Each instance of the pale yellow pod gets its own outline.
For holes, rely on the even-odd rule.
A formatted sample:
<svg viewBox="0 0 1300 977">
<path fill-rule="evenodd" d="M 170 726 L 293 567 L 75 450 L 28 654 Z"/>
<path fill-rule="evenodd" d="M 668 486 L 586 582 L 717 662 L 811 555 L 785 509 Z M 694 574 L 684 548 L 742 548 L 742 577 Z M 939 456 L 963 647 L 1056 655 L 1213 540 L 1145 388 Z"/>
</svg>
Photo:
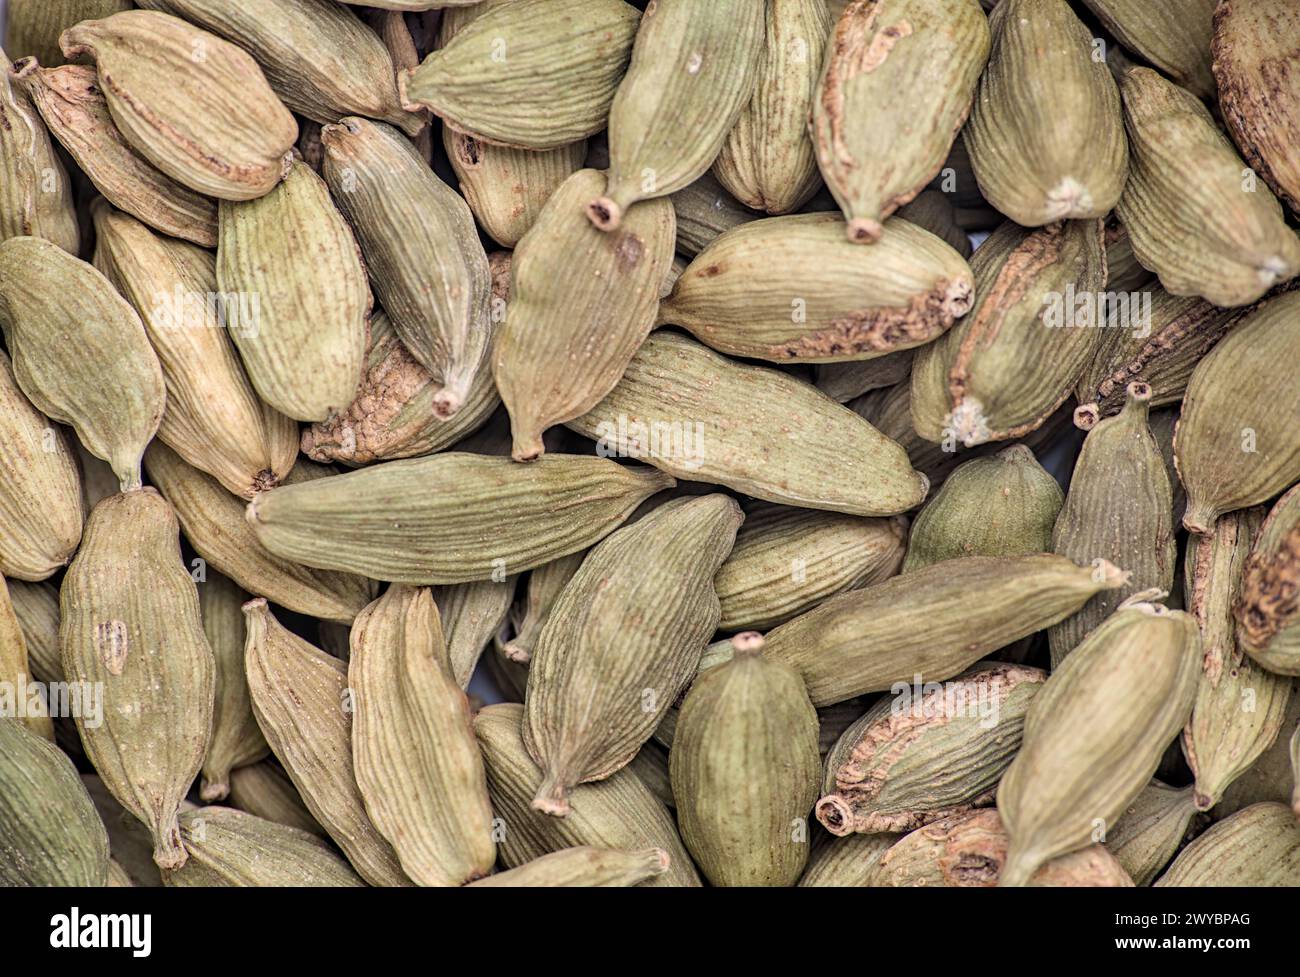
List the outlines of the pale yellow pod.
<svg viewBox="0 0 1300 977">
<path fill-rule="evenodd" d="M 4 690 L 3 701 L 6 707 L 0 714 L 0 718 L 20 719 L 28 729 L 49 741 L 54 742 L 54 728 L 49 713 L 49 703 L 40 697 L 40 686 L 29 661 L 28 642 L 13 603 L 7 582 L 0 575 L 0 689 Z"/>
<path fill-rule="evenodd" d="M 669 867 L 670 857 L 663 849 L 649 849 L 634 852 L 583 846 L 577 846 L 541 856 L 515 868 L 500 872 L 470 884 L 474 887 L 621 887 L 633 886 L 663 873 Z"/>
</svg>

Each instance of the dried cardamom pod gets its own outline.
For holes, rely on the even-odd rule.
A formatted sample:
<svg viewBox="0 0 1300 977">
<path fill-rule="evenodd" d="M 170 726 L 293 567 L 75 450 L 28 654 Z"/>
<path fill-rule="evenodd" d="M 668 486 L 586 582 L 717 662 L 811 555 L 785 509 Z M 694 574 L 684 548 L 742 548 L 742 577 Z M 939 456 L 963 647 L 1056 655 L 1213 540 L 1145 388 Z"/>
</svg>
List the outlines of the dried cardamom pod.
<svg viewBox="0 0 1300 977">
<path fill-rule="evenodd" d="M 1169 862 L 1184 840 L 1196 811 L 1192 786 L 1176 789 L 1153 779 L 1133 801 L 1106 836 L 1105 845 L 1139 887 L 1150 886 L 1158 874 Z"/>
<path fill-rule="evenodd" d="M 1274 286 L 1300 274 L 1300 237 L 1285 224 L 1280 203 L 1241 160 L 1231 142 L 1218 130 L 1208 109 L 1193 95 L 1147 68 L 1133 67 L 1121 77 L 1125 122 L 1132 151 L 1131 175 L 1115 211 L 1130 233 L 1134 253 L 1143 265 L 1157 272 L 1164 288 L 1174 295 L 1197 295 L 1218 306 L 1242 306 L 1256 301 Z"/>
<path fill-rule="evenodd" d="M 1015 556 L 1052 551 L 1052 530 L 1065 498 L 1057 482 L 1038 462 L 1031 449 L 1022 444 L 1014 444 L 991 456 L 973 459 L 958 466 L 914 520 L 902 567 L 903 573 L 938 562 L 965 556 Z"/>
<path fill-rule="evenodd" d="M 871 885 L 876 866 L 880 858 L 897 840 L 897 836 L 890 834 L 852 834 L 846 837 L 823 836 L 823 840 L 814 846 L 805 869 L 798 882 L 799 887 L 866 887 Z"/>
<path fill-rule="evenodd" d="M 527 467 L 502 458 L 453 452 L 423 458 L 394 461 L 308 484 L 288 485 L 260 495 L 247 508 L 246 517 L 258 540 L 276 556 L 318 567 L 362 574 L 373 579 L 416 584 L 468 582 L 529 569 L 587 547 L 612 532 L 646 498 L 676 483 L 671 477 L 645 467 L 624 467 L 606 459 L 566 455 L 546 455 Z M 322 538 L 321 527 L 329 526 L 328 538 Z"/>
<path fill-rule="evenodd" d="M 641 884 L 652 886 L 700 886 L 700 881 L 668 811 L 631 770 L 621 770 L 602 781 L 574 786 L 571 793 L 572 812 L 567 818 L 553 818 L 533 809 L 531 803 L 544 776 L 530 757 L 522 739 L 523 705 L 502 703 L 485 707 L 474 716 L 473 724 L 485 761 L 492 804 L 499 822 L 499 856 L 505 868 L 516 868 L 544 855 L 577 846 L 587 846 L 637 850 L 656 847 L 668 853 L 669 861 L 667 871 Z"/>
<path fill-rule="evenodd" d="M 1219 87 L 1218 103 L 1229 130 L 1248 164 L 1261 175 L 1277 195 L 1286 201 L 1293 212 L 1300 214 L 1300 169 L 1295 148 L 1300 138 L 1300 84 L 1290 66 L 1295 55 L 1294 39 L 1300 34 L 1300 11 L 1285 0 L 1230 0 L 1216 9 L 1210 0 L 1198 0 L 1207 15 L 1213 12 L 1213 73 Z"/>
<path fill-rule="evenodd" d="M 1095 568 L 1082 568 L 1057 555 L 1044 553 L 1013 557 L 969 557 L 933 564 L 863 589 L 839 595 L 768 633 L 766 656 L 795 666 L 803 675 L 814 705 L 821 707 L 869 692 L 889 690 L 896 682 L 912 682 L 919 673 L 924 681 L 941 681 L 960 673 L 978 660 L 1073 613 L 1097 593 L 1122 587 L 1126 574 L 1106 562 Z"/>
<path fill-rule="evenodd" d="M 1194 700 L 1201 656 L 1200 637 L 1193 617 L 1143 600 L 1140 593 L 1107 618 L 1061 663 L 1035 697 L 1025 722 L 1023 744 L 999 785 L 996 805 L 1012 841 L 998 884 L 1009 886 L 1025 885 L 1044 863 L 1100 840 L 1094 832 L 1115 823 L 1154 775 L 1164 750 L 1188 720 Z"/>
<path fill-rule="evenodd" d="M 437 607 L 429 589 L 395 585 L 361 613 L 353 624 L 348 676 L 353 708 L 352 745 L 358 786 L 373 824 L 392 844 L 406 874 L 419 885 L 457 886 L 489 874 L 496 857 L 492 820 L 483 761 L 472 730 L 469 703 L 450 671 Z"/>
<path fill-rule="evenodd" d="M 329 836 L 307 809 L 289 778 L 272 759 L 232 769 L 229 781 L 231 803 L 236 807 L 260 818 L 299 829 L 324 838 Z"/>
<path fill-rule="evenodd" d="M 477 887 L 623 887 L 633 886 L 662 874 L 669 866 L 670 858 L 667 852 L 657 848 L 634 852 L 581 846 L 561 850 L 532 860 L 518 867 L 486 877 L 470 884 Z"/>
<path fill-rule="evenodd" d="M 1300 291 L 1274 297 L 1251 312 L 1197 365 L 1189 381 L 1175 437 L 1174 448 L 1179 477 L 1186 490 L 1188 504 L 1183 523 L 1192 532 L 1209 535 L 1218 517 L 1226 512 L 1265 502 L 1300 480 L 1300 430 L 1293 421 L 1300 415 L 1300 386 L 1293 381 L 1294 366 L 1300 353 Z"/>
<path fill-rule="evenodd" d="M 1090 327 L 1095 295 L 1103 291 L 1107 275 L 1101 220 L 1055 222 L 1032 232 L 1006 222 L 974 253 L 971 266 L 976 281 L 976 299 L 971 313 L 938 341 L 917 352 L 911 382 L 913 424 L 920 436 L 935 442 L 959 441 L 969 447 L 989 441 L 1015 439 L 1035 430 L 1063 404 L 1094 355 L 1102 330 Z"/>
<path fill-rule="evenodd" d="M 504 653 L 513 661 L 523 664 L 530 662 L 543 628 L 549 620 L 560 595 L 581 566 L 588 552 L 584 550 L 547 563 L 529 572 L 524 605 L 512 617 L 515 621 L 515 634 L 503 646 Z"/>
<path fill-rule="evenodd" d="M 1155 883 L 1155 887 L 1204 887 L 1213 886 L 1292 887 L 1300 885 L 1300 827 L 1287 805 L 1276 803 L 1260 803 L 1241 810 L 1218 822 L 1184 849 L 1166 872 Z"/>
<path fill-rule="evenodd" d="M 0 718 L 0 887 L 59 886 L 106 886 L 109 875 L 108 835 L 70 760 L 59 749 L 14 718 Z"/>
<path fill-rule="evenodd" d="M 325 0 L 272 0 L 250 6 L 232 4 L 224 0 L 139 0 L 138 6 L 179 17 L 235 44 L 252 55 L 264 72 L 270 86 L 291 111 L 321 124 L 332 123 L 346 115 L 361 115 L 389 122 L 414 137 L 428 122 L 421 114 L 404 110 L 399 102 L 393 61 L 380 38 L 350 10 Z"/>
<path fill-rule="evenodd" d="M 720 611 L 712 580 L 731 550 L 743 515 L 737 503 L 725 494 L 668 501 L 634 523 L 616 531 L 592 549 L 561 593 L 537 641 L 530 666 L 523 733 L 525 745 L 546 775 L 534 800 L 534 808 L 563 818 L 571 811 L 567 795 L 574 785 L 607 777 L 629 763 L 695 674 L 706 642 L 717 629 Z"/>
<path fill-rule="evenodd" d="M 807 813 L 816 797 L 820 763 L 817 745 L 817 718 L 796 670 L 762 655 L 763 640 L 755 632 L 733 638 L 734 659 L 698 677 L 687 694 L 670 751 L 670 770 L 682 839 L 713 886 L 791 886 L 797 881 L 808 859 L 809 837 Z"/>
<path fill-rule="evenodd" d="M 892 387 L 905 382 L 910 375 L 914 350 L 903 350 L 880 357 L 866 360 L 814 364 L 813 370 L 814 384 L 831 398 L 841 403 L 846 403 L 874 390 Z"/>
<path fill-rule="evenodd" d="M 321 421 L 352 403 L 364 366 L 367 327 L 372 301 L 365 268 L 352 230 L 334 205 L 324 181 L 307 164 L 297 160 L 277 187 L 255 201 L 221 202 L 216 274 L 228 318 L 232 304 L 240 304 L 240 323 L 229 331 L 261 399 L 287 416 L 303 421 Z M 252 323 L 244 322 L 244 301 L 253 302 Z"/>
<path fill-rule="evenodd" d="M 246 632 L 246 670 L 253 712 L 268 741 L 312 815 L 327 830 L 360 875 L 373 886 L 410 886 L 389 843 L 376 829 L 368 816 L 354 772 L 351 708 L 347 667 L 286 629 L 273 617 L 264 599 L 258 597 L 244 605 Z"/>
<path fill-rule="evenodd" d="M 591 412 L 568 423 L 570 429 L 598 441 L 597 453 L 641 459 L 681 478 L 719 484 L 767 501 L 865 516 L 882 516 L 903 513 L 923 501 L 929 486 L 924 476 L 912 469 L 902 448 L 810 385 L 779 371 L 731 361 L 686 337 L 663 331 L 652 334 L 637 352 L 617 386 Z M 800 430 L 799 438 L 791 437 L 792 424 Z"/>
<path fill-rule="evenodd" d="M 1108 271 L 1107 289 L 1114 292 L 1130 292 L 1142 289 L 1154 282 L 1156 276 L 1141 265 L 1133 253 L 1131 240 L 1126 228 L 1112 216 L 1106 225 L 1105 236 Z M 1122 305 L 1122 298 L 1118 302 Z"/>
<path fill-rule="evenodd" d="M 1255 662 L 1272 672 L 1290 676 L 1300 675 L 1300 487 L 1299 483 L 1280 498 L 1259 528 L 1240 580 L 1240 591 L 1232 611 L 1236 621 L 1238 642 Z M 1250 537 L 1243 537 L 1241 545 L 1251 545 Z"/>
<path fill-rule="evenodd" d="M 1213 32 L 1213 17 L 1217 0 L 1083 0 L 1083 2 L 1122 45 L 1162 71 L 1185 88 L 1202 98 L 1213 98 L 1215 94 L 1215 78 L 1211 71 L 1210 43 Z"/>
<path fill-rule="evenodd" d="M 255 60 L 243 49 L 176 17 L 148 10 L 127 10 L 99 20 L 85 20 L 64 31 L 59 41 L 68 60 L 92 59 L 114 123 L 126 141 L 164 173 L 199 193 L 227 200 L 248 200 L 267 194 L 284 175 L 298 132 L 294 118 L 276 96 Z"/>
<path fill-rule="evenodd" d="M 1052 532 L 1051 550 L 1085 567 L 1102 559 L 1124 568 L 1131 575 L 1123 587 L 1096 596 L 1080 610 L 1048 630 L 1053 669 L 1121 603 L 1135 593 L 1155 588 L 1167 594 L 1173 584 L 1177 555 L 1170 483 L 1160 448 L 1147 423 L 1151 391 L 1148 385 L 1135 381 L 1128 386 L 1128 401 L 1120 415 L 1099 422 L 1088 434 L 1079 453 L 1065 501 Z"/>
<path fill-rule="evenodd" d="M 677 221 L 677 250 L 692 259 L 720 234 L 743 223 L 759 219 L 761 215 L 749 210 L 733 198 L 712 174 L 707 173 L 669 196 Z"/>
<path fill-rule="evenodd" d="M 579 170 L 555 191 L 513 256 L 509 308 L 493 349 L 493 375 L 511 417 L 515 460 L 533 460 L 544 451 L 542 436 L 547 427 L 578 417 L 595 407 L 614 387 L 655 322 L 659 285 L 672 263 L 675 220 L 671 206 L 665 200 L 639 207 L 617 234 L 601 234 L 581 217 L 580 204 L 605 185 L 605 176 L 594 170 Z"/>
<path fill-rule="evenodd" d="M 867 252 L 850 244 L 844 238 L 844 220 L 834 213 L 788 215 L 746 223 L 717 237 L 690 263 L 659 308 L 658 321 L 682 326 L 713 348 L 732 355 L 775 361 L 832 362 L 845 359 L 872 358 L 923 345 L 941 335 L 969 310 L 974 297 L 974 279 L 967 262 L 942 239 L 899 218 L 889 222 L 887 239 Z"/>
<path fill-rule="evenodd" d="M 30 583 L 17 580 L 6 580 L 6 584 L 13 611 L 18 620 L 27 650 L 27 662 L 34 680 L 48 684 L 63 681 L 63 676 L 59 638 L 59 594 L 56 586 L 48 582 Z"/>
<path fill-rule="evenodd" d="M 54 727 L 49 714 L 48 697 L 43 697 L 43 690 L 36 684 L 37 680 L 30 666 L 25 634 L 12 602 L 6 581 L 0 575 L 0 718 L 18 718 L 33 732 L 51 742 L 55 741 Z"/>
<path fill-rule="evenodd" d="M 203 763 L 200 796 L 204 801 L 224 800 L 230 792 L 229 780 L 232 769 L 257 762 L 269 755 L 269 747 L 252 713 L 245 669 L 245 633 L 242 606 L 250 596 L 227 578 L 210 570 L 198 588 L 203 628 L 213 653 L 216 668 L 212 734 Z"/>
<path fill-rule="evenodd" d="M 971 110 L 976 88 L 990 51 L 989 21 L 970 0 L 855 0 L 836 21 L 812 110 L 811 129 L 820 168 L 846 219 L 849 241 L 874 244 L 889 230 L 883 223 L 899 206 L 912 200 L 942 168 L 953 142 Z M 889 139 L 890 153 L 880 153 L 880 138 Z"/>
<path fill-rule="evenodd" d="M 26 580 L 41 580 L 50 576 L 71 559 L 82 533 L 81 482 L 71 448 L 61 430 L 33 407 L 17 384 L 10 358 L 0 351 L 0 468 L 6 475 L 0 482 L 0 574 Z"/>
<path fill-rule="evenodd" d="M 797 210 L 820 187 L 822 179 L 808 125 L 832 21 L 824 0 L 774 0 L 768 3 L 763 51 L 759 56 L 753 97 L 740 113 L 711 169 L 719 182 L 746 206 L 777 215 Z"/>
<path fill-rule="evenodd" d="M 1033 697 L 1048 677 L 1042 670 L 1015 665 L 985 663 L 948 682 L 911 686 L 901 682 L 845 731 L 826 757 L 821 796 L 814 813 L 825 828 L 835 835 L 911 831 L 921 825 L 993 803 L 997 784 L 1018 749 L 1025 716 Z"/>
<path fill-rule="evenodd" d="M 494 579 L 442 586 L 433 590 L 445 637 L 447 661 L 458 686 L 466 689 L 483 652 L 508 616 L 517 578 L 510 576 L 500 581 Z"/>
<path fill-rule="evenodd" d="M 1185 564 L 1187 611 L 1197 620 L 1204 654 L 1194 709 L 1183 735 L 1183 749 L 1195 779 L 1195 807 L 1207 811 L 1220 800 L 1226 787 L 1272 745 L 1281 731 L 1284 714 L 1292 694 L 1292 680 L 1263 669 L 1238 646 L 1232 610 L 1240 598 L 1245 563 L 1265 514 L 1261 506 L 1228 514 L 1217 521 L 1213 535 L 1189 538 Z"/>
<path fill-rule="evenodd" d="M 615 231 L 634 202 L 665 196 L 688 185 L 710 169 L 753 93 L 764 51 L 766 5 L 746 0 L 714 0 L 706 5 L 685 0 L 658 0 L 641 15 L 630 63 L 608 110 L 609 184 L 585 206 L 590 221 L 602 231 Z"/>
<path fill-rule="evenodd" d="M 840 593 L 880 582 L 898 573 L 908 535 L 906 518 L 864 518 L 838 513 L 763 504 L 748 512 L 731 553 L 713 580 L 723 613 L 718 628 L 723 631 L 761 630 L 780 624 Z"/>
<path fill-rule="evenodd" d="M 230 323 L 229 308 L 224 312 L 217 307 L 217 273 L 213 255 L 194 245 L 157 234 L 140 222 L 99 200 L 91 207 L 97 236 L 96 260 L 110 281 L 135 306 L 161 366 L 167 391 L 166 405 L 158 431 L 159 438 L 194 466 L 217 478 L 228 491 L 249 499 L 257 491 L 278 484 L 292 467 L 297 455 L 298 428 L 292 419 L 260 401 L 228 333 L 251 328 L 246 322 Z"/>
<path fill-rule="evenodd" d="M 675 810 L 676 802 L 672 792 L 668 755 L 667 751 L 656 743 L 647 742 L 636 754 L 628 766 L 637 776 L 666 807 Z"/>
<path fill-rule="evenodd" d="M 229 808 L 212 806 L 184 812 L 180 819 L 181 833 L 189 857 L 182 868 L 164 873 L 164 884 L 174 887 L 359 887 L 365 885 L 351 867 L 324 842 L 312 834 Z"/>
<path fill-rule="evenodd" d="M 57 65 L 64 61 L 58 39 L 62 32 L 82 20 L 105 17 L 133 6 L 132 0 L 9 0 L 6 27 L 6 47 L 15 58 L 34 56 L 46 65 Z"/>
<path fill-rule="evenodd" d="M 1293 691 L 1281 725 L 1282 732 L 1272 745 L 1225 789 L 1223 798 L 1211 813 L 1219 820 L 1250 805 L 1262 802 L 1274 802 L 1287 803 L 1294 789 L 1295 778 L 1291 760 L 1290 741 L 1291 731 L 1300 726 L 1300 695 L 1295 694 L 1293 680 Z"/>
<path fill-rule="evenodd" d="M 159 441 L 153 442 L 145 455 L 149 477 L 174 507 L 189 541 L 200 557 L 252 594 L 264 596 L 287 609 L 332 621 L 350 622 L 373 598 L 374 584 L 359 576 L 310 568 L 274 555 L 261 546 L 244 516 L 245 505 L 209 476 L 186 464 L 176 453 Z M 324 477 L 329 471 L 300 459 L 288 477 L 288 485 L 299 484 Z"/>
<path fill-rule="evenodd" d="M 42 69 L 34 59 L 26 59 L 11 68 L 11 79 L 25 89 L 51 132 L 110 203 L 159 231 L 211 249 L 217 242 L 217 203 L 167 176 L 131 147 L 118 130 L 112 118 L 94 68 L 78 65 Z"/>
<path fill-rule="evenodd" d="M 111 464 L 123 491 L 140 488 L 140 456 L 158 428 L 164 407 L 165 391 L 162 371 L 137 313 L 99 271 L 50 242 L 32 237 L 15 237 L 0 243 L 0 319 L 18 385 L 36 408 L 53 420 L 72 425 L 82 444 L 96 456 Z"/>
<path fill-rule="evenodd" d="M 60 598 L 60 641 L 66 681 L 101 688 L 101 715 L 89 715 L 84 707 L 75 718 L 88 757 L 117 801 L 148 825 L 154 838 L 154 862 L 163 869 L 178 869 L 186 860 L 177 820 L 180 805 L 201 767 L 212 729 L 215 669 L 212 650 L 203 631 L 196 587 L 181 561 L 178 520 L 166 500 L 148 486 L 105 498 L 89 515 L 82 543 L 64 578 Z"/>
<path fill-rule="evenodd" d="M 407 139 L 394 128 L 353 116 L 322 129 L 325 156 L 322 170 L 335 202 L 356 230 L 376 294 L 408 352 L 443 384 L 434 397 L 434 411 L 443 418 L 453 416 L 467 400 L 476 372 L 482 367 L 490 337 L 488 318 L 492 284 L 488 262 L 467 203 L 437 177 Z"/>
<path fill-rule="evenodd" d="M 887 887 L 990 887 L 1004 883 L 1010 840 L 997 810 L 982 810 L 953 816 L 917 829 L 901 838 L 879 858 L 871 885 Z M 1134 883 L 1111 853 L 1098 844 L 1046 862 L 1025 884 L 1041 887 L 1132 887 Z"/>
</svg>

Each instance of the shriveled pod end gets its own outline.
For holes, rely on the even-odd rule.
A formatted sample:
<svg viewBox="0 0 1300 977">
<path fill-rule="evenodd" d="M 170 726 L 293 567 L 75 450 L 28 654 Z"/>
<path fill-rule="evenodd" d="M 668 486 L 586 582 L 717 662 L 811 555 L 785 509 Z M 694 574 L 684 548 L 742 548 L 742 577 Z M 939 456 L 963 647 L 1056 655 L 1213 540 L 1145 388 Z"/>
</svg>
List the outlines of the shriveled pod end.
<svg viewBox="0 0 1300 977">
<path fill-rule="evenodd" d="M 1167 590 L 1156 587 L 1142 590 L 1131 595 L 1119 603 L 1116 610 L 1131 609 L 1141 610 L 1156 616 L 1168 614 L 1169 610 L 1164 604 L 1159 602 L 1165 600 L 1169 595 Z"/>
<path fill-rule="evenodd" d="M 415 72 L 416 68 L 407 68 L 397 72 L 396 81 L 398 92 L 398 101 L 404 111 L 411 112 L 425 111 L 428 107 L 422 104 L 411 101 L 408 95 L 408 82 Z"/>
<path fill-rule="evenodd" d="M 1126 390 L 1127 398 L 1129 402 L 1138 403 L 1146 403 L 1150 401 L 1152 397 L 1152 389 L 1149 384 L 1143 381 L 1133 381 L 1127 385 Z"/>
<path fill-rule="evenodd" d="M 1097 582 L 1102 584 L 1107 589 L 1118 589 L 1128 584 L 1131 576 L 1131 572 L 1123 570 L 1103 558 L 1093 562 L 1093 572 Z"/>
<path fill-rule="evenodd" d="M 346 117 L 338 122 L 322 126 L 320 135 L 321 141 L 326 147 L 336 146 L 340 139 L 348 135 L 357 135 L 361 132 L 358 120 L 353 117 Z"/>
<path fill-rule="evenodd" d="M 661 848 L 649 849 L 648 853 L 657 863 L 660 875 L 667 870 L 671 865 L 671 858 L 669 853 L 665 850 Z"/>
<path fill-rule="evenodd" d="M 224 776 L 215 775 L 213 780 L 206 775 L 202 778 L 200 790 L 200 798 L 205 802 L 221 801 L 229 796 L 228 770 Z"/>
<path fill-rule="evenodd" d="M 614 230 L 620 226 L 622 217 L 622 208 L 610 198 L 603 196 L 587 204 L 585 210 L 587 216 L 591 223 L 598 229 L 606 232 Z"/>
<path fill-rule="evenodd" d="M 518 462 L 532 462 L 541 457 L 545 452 L 545 446 L 541 433 L 533 432 L 527 434 L 520 432 L 514 436 L 512 450 L 512 458 Z"/>
<path fill-rule="evenodd" d="M 763 635 L 755 631 L 748 631 L 734 635 L 731 639 L 734 657 L 756 656 L 760 655 L 765 643 Z"/>
<path fill-rule="evenodd" d="M 502 648 L 502 652 L 509 660 L 522 665 L 527 665 L 531 660 L 531 649 L 518 644 L 513 640 L 506 643 Z"/>
<path fill-rule="evenodd" d="M 833 794 L 820 798 L 815 807 L 815 814 L 819 822 L 833 835 L 843 837 L 852 834 L 854 830 L 853 825 L 854 820 L 852 812 L 849 806 L 840 795 Z"/>
<path fill-rule="evenodd" d="M 1216 798 L 1202 791 L 1199 788 L 1194 790 L 1193 800 L 1196 810 L 1200 812 L 1205 812 L 1210 810 L 1217 802 Z"/>
<path fill-rule="evenodd" d="M 878 242 L 883 234 L 883 227 L 880 222 L 867 218 L 855 218 L 847 222 L 846 233 L 849 241 L 856 244 L 873 244 Z"/>
<path fill-rule="evenodd" d="M 1100 420 L 1100 407 L 1096 402 L 1077 406 L 1074 412 L 1073 419 L 1075 426 L 1084 431 L 1091 431 Z"/>
<path fill-rule="evenodd" d="M 37 72 L 41 69 L 38 60 L 35 56 L 27 56 L 19 59 L 11 64 L 8 73 L 11 80 L 17 82 L 25 89 L 40 78 Z"/>
<path fill-rule="evenodd" d="M 122 469 L 115 468 L 114 470 L 119 479 L 120 492 L 125 493 L 141 489 L 143 485 L 140 463 L 136 461 L 133 466 L 126 466 Z"/>
<path fill-rule="evenodd" d="M 976 398 L 968 397 L 954 407 L 949 417 L 948 427 L 956 438 L 966 447 L 973 447 L 986 443 L 993 438 L 981 403 Z"/>
<path fill-rule="evenodd" d="M 434 413 L 440 418 L 445 420 L 454 417 L 463 406 L 464 398 L 457 392 L 448 388 L 444 388 L 435 394 L 433 400 Z"/>
<path fill-rule="evenodd" d="M 964 278 L 951 281 L 948 285 L 944 295 L 942 312 L 955 318 L 960 318 L 969 312 L 974 303 L 975 291 L 973 282 Z"/>
<path fill-rule="evenodd" d="M 247 619 L 260 618 L 268 613 L 268 603 L 266 599 L 261 597 L 257 597 L 248 601 L 241 605 L 241 609 Z M 249 509 L 251 510 L 254 505 L 250 504 Z"/>
<path fill-rule="evenodd" d="M 567 796 L 567 787 L 555 773 L 548 773 L 542 783 L 532 803 L 533 808 L 546 814 L 559 818 L 567 817 L 572 811 Z"/>
<path fill-rule="evenodd" d="M 1198 535 L 1207 536 L 1213 535 L 1215 523 L 1217 522 L 1217 513 L 1193 499 L 1189 493 L 1186 509 L 1183 520 L 1184 527 L 1190 532 Z"/>
<path fill-rule="evenodd" d="M 263 469 L 256 474 L 250 488 L 250 496 L 262 491 L 267 491 L 276 487 L 280 484 L 279 476 L 273 471 L 269 469 Z M 303 434 L 303 440 L 305 445 L 310 434 L 310 428 Z M 308 450 L 304 447 L 304 451 Z"/>
<path fill-rule="evenodd" d="M 155 846 L 152 858 L 158 867 L 165 870 L 177 870 L 184 866 L 188 858 L 188 853 L 183 844 L 178 821 L 174 816 L 169 825 L 162 827 L 160 833 L 155 839 Z"/>
</svg>

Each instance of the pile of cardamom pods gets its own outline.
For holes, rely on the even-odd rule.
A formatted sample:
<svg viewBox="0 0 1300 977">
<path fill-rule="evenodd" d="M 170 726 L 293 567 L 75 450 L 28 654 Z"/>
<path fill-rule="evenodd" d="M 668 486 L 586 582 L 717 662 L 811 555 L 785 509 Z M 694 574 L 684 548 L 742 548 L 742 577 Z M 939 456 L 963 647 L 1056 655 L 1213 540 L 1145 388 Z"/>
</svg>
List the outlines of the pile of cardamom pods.
<svg viewBox="0 0 1300 977">
<path fill-rule="evenodd" d="M 1276 0 L 8 0 L 0 86 L 0 884 L 100 886 L 1109 886 L 1300 885 L 1300 4 Z"/>
</svg>

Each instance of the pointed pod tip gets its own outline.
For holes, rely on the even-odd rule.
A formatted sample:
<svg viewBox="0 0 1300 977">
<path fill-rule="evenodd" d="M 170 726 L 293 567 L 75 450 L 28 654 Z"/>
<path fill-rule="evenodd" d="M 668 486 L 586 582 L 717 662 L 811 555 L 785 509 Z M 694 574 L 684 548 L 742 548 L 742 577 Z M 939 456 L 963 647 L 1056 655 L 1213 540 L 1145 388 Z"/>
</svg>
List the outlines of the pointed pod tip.
<svg viewBox="0 0 1300 977">
<path fill-rule="evenodd" d="M 873 244 L 878 242 L 883 234 L 883 227 L 880 222 L 867 218 L 855 218 L 847 222 L 846 233 L 849 241 L 856 244 Z"/>
<path fill-rule="evenodd" d="M 819 822 L 833 835 L 841 837 L 847 836 L 853 833 L 853 815 L 849 806 L 839 794 L 831 794 L 820 799 L 815 806 L 815 814 Z"/>
<path fill-rule="evenodd" d="M 553 774 L 549 774 L 540 786 L 531 806 L 535 809 L 554 817 L 563 818 L 572 812 L 567 795 L 567 787 Z"/>
<path fill-rule="evenodd" d="M 602 196 L 592 201 L 586 205 L 585 210 L 588 219 L 597 229 L 607 232 L 617 229 L 621 225 L 622 208 L 609 197 Z"/>
</svg>

